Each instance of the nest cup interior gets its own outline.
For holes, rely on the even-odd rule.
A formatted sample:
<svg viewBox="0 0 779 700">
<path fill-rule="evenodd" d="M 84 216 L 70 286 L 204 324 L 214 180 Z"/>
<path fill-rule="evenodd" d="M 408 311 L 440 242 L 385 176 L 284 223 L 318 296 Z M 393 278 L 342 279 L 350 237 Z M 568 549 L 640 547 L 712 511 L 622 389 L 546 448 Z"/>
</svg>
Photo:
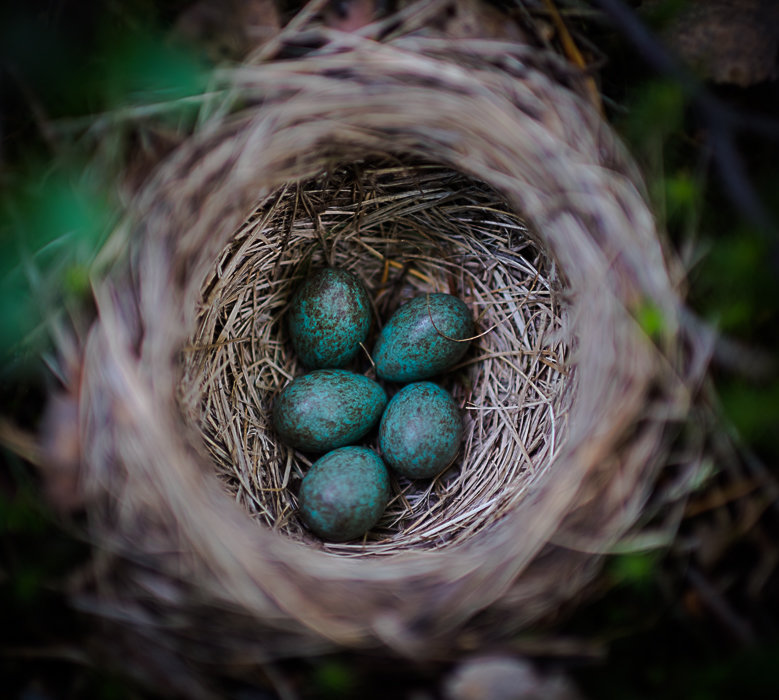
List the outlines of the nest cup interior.
<svg viewBox="0 0 779 700">
<path fill-rule="evenodd" d="M 284 184 L 249 215 L 218 257 L 201 291 L 196 329 L 182 355 L 181 405 L 198 427 L 222 485 L 259 525 L 343 556 L 389 555 L 409 549 L 433 549 L 460 543 L 500 518 L 551 465 L 564 439 L 571 384 L 568 341 L 563 330 L 562 284 L 552 259 L 537 244 L 524 222 L 494 190 L 477 180 L 440 165 L 389 156 L 342 164 L 313 178 Z M 311 271 L 327 266 L 349 270 L 360 278 L 371 296 L 375 318 L 364 350 L 347 368 L 376 378 L 368 355 L 378 330 L 400 304 L 423 292 L 447 292 L 464 299 L 476 319 L 477 336 L 465 356 L 453 369 L 433 379 L 452 392 L 463 416 L 464 438 L 455 462 L 435 479 L 411 480 L 392 474 L 392 498 L 381 520 L 361 541 L 323 543 L 306 529 L 297 513 L 297 494 L 301 479 L 315 457 L 286 447 L 274 433 L 271 417 L 272 403 L 289 380 L 306 372 L 288 340 L 285 315 L 292 293 Z M 378 449 L 375 429 L 359 443 Z M 382 382 L 391 397 L 402 385 Z"/>
</svg>

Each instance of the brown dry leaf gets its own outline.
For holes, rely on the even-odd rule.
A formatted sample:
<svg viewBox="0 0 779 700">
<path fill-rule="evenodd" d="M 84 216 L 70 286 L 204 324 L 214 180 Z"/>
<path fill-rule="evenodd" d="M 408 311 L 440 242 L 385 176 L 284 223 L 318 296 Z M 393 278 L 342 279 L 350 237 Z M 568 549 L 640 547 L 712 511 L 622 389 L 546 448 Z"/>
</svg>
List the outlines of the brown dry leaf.
<svg viewBox="0 0 779 700">
<path fill-rule="evenodd" d="M 687 6 L 671 26 L 665 37 L 669 45 L 700 77 L 718 83 L 728 83 L 744 87 L 779 77 L 777 58 L 779 47 L 779 4 L 774 0 L 690 0 Z"/>
</svg>

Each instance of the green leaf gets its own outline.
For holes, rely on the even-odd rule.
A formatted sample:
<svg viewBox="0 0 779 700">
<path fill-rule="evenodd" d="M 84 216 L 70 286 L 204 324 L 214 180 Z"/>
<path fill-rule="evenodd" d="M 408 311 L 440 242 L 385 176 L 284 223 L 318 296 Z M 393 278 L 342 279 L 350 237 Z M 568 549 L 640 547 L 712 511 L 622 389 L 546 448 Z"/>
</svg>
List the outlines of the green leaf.
<svg viewBox="0 0 779 700">
<path fill-rule="evenodd" d="M 48 312 L 61 306 L 63 298 L 80 296 L 88 290 L 88 268 L 110 230 L 116 216 L 107 193 L 96 185 L 89 169 L 83 165 L 62 163 L 50 167 L 33 166 L 18 176 L 17 181 L 0 202 L 0 355 L 25 342 L 47 316 Z"/>
<path fill-rule="evenodd" d="M 666 177 L 664 181 L 667 219 L 671 222 L 685 218 L 695 211 L 699 205 L 701 194 L 700 186 L 688 172 L 679 172 L 672 176 Z"/>
<path fill-rule="evenodd" d="M 356 684 L 356 679 L 353 670 L 345 663 L 335 660 L 329 660 L 323 662 L 317 666 L 315 673 L 314 681 L 321 694 L 327 697 L 342 697 L 353 691 Z"/>
<path fill-rule="evenodd" d="M 47 524 L 45 517 L 36 500 L 24 489 L 20 489 L 12 499 L 0 493 L 0 532 L 8 534 L 17 534 L 21 533 L 32 534 L 40 534 L 45 531 Z"/>
<path fill-rule="evenodd" d="M 91 258 L 96 252 L 113 218 L 113 211 L 106 195 L 87 176 L 85 166 L 77 163 L 70 166 L 40 167 L 33 166 L 21 176 L 16 188 L 0 204 L 0 228 L 3 232 L 2 245 L 11 256 L 4 256 L 3 265 L 17 265 L 20 252 L 26 252 L 33 256 L 45 255 L 47 249 L 56 249 L 55 257 L 60 258 L 62 247 L 82 260 Z"/>
<path fill-rule="evenodd" d="M 102 82 L 104 93 L 109 103 L 115 106 L 172 100 L 201 93 L 206 85 L 206 65 L 193 53 L 167 43 L 152 31 L 123 36 L 113 44 L 107 47 Z"/>
<path fill-rule="evenodd" d="M 635 310 L 635 318 L 644 333 L 650 338 L 655 341 L 659 340 L 667 328 L 667 322 L 661 309 L 650 300 L 646 300 Z"/>
<path fill-rule="evenodd" d="M 733 381 L 720 387 L 720 397 L 724 412 L 744 440 L 752 442 L 761 442 L 774 441 L 776 430 L 779 425 L 779 381 L 772 384 L 758 386 L 744 383 L 739 381 Z"/>
<path fill-rule="evenodd" d="M 687 101 L 682 88 L 677 83 L 658 81 L 643 84 L 639 90 L 635 92 L 630 104 L 628 115 L 623 126 L 628 138 L 638 146 L 654 141 L 659 137 L 664 138 L 680 129 L 682 125 Z"/>
<path fill-rule="evenodd" d="M 775 321 L 778 307 L 779 290 L 771 261 L 771 253 L 767 240 L 747 228 L 740 228 L 711 242 L 710 252 L 696 271 L 693 281 L 693 301 L 697 300 L 705 316 L 725 332 L 738 336 L 747 343 L 753 340 L 763 341 L 776 327 Z"/>
<path fill-rule="evenodd" d="M 632 586 L 644 586 L 651 582 L 655 574 L 657 563 L 657 555 L 653 553 L 634 553 L 617 556 L 612 559 L 609 566 L 609 571 L 616 584 Z"/>
</svg>

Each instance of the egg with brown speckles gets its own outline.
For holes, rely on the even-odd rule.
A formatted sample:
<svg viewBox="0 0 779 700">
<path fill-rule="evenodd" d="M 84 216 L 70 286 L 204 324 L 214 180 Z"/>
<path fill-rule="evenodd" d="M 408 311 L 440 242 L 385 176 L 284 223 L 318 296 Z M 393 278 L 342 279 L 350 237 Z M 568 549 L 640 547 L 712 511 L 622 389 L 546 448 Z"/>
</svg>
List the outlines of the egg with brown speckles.
<svg viewBox="0 0 779 700">
<path fill-rule="evenodd" d="M 438 474 L 452 462 L 458 453 L 463 434 L 462 420 L 457 405 L 448 391 L 431 382 L 416 382 L 405 386 L 391 399 L 384 412 L 379 427 L 379 445 L 383 459 L 392 469 L 409 478 L 429 478 Z"/>
<path fill-rule="evenodd" d="M 377 374 L 382 379 L 398 382 L 410 382 L 432 377 L 448 369 L 460 359 L 467 350 L 474 331 L 474 324 L 471 312 L 462 300 L 452 295 L 441 293 L 419 295 L 398 308 L 381 331 L 374 347 L 372 355 Z"/>
<path fill-rule="evenodd" d="M 379 384 L 366 376 L 339 369 L 316 370 L 296 378 L 281 391 L 273 406 L 273 421 L 276 432 L 285 444 L 303 451 L 314 452 L 323 452 L 355 442 L 364 436 L 378 421 L 387 402 L 386 392 Z"/>
<path fill-rule="evenodd" d="M 287 317 L 287 324 L 294 349 L 301 361 L 309 368 L 341 368 L 348 364 L 355 356 L 366 339 L 371 326 L 371 306 L 369 294 L 359 279 L 348 271 L 336 268 L 325 268 L 314 273 L 306 279 L 293 295 Z"/>
<path fill-rule="evenodd" d="M 306 525 L 321 538 L 335 542 L 345 541 L 361 537 L 377 523 L 386 508 L 390 495 L 390 484 L 388 472 L 380 457 L 370 449 L 358 446 L 347 446 L 329 452 L 314 463 L 303 478 L 299 493 L 299 512 Z"/>
</svg>

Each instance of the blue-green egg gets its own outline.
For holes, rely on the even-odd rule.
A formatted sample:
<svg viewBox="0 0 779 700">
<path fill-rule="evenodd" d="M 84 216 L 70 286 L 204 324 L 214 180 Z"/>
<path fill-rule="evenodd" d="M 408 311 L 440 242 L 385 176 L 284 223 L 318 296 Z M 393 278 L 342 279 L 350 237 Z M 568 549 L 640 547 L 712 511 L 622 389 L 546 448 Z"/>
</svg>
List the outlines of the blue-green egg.
<svg viewBox="0 0 779 700">
<path fill-rule="evenodd" d="M 471 312 L 462 300 L 452 295 L 441 293 L 419 295 L 398 308 L 381 331 L 374 347 L 372 356 L 378 376 L 386 380 L 401 382 L 416 381 L 434 376 L 450 368 L 465 354 L 474 333 L 474 324 Z"/>
<path fill-rule="evenodd" d="M 458 453 L 463 434 L 462 420 L 457 406 L 451 395 L 443 388 L 431 382 L 417 382 L 405 386 L 391 399 L 381 419 L 379 430 L 379 446 L 385 462 L 397 472 L 409 478 L 429 478 L 435 476 L 451 463 Z"/>
<path fill-rule="evenodd" d="M 387 402 L 387 395 L 383 388 L 370 378 L 346 370 L 334 369 L 316 370 L 296 378 L 284 388 L 274 403 L 273 412 L 274 427 L 282 442 L 292 447 L 309 452 L 323 452 L 355 442 L 365 435 L 378 421 Z"/>
<path fill-rule="evenodd" d="M 299 493 L 299 512 L 305 523 L 318 536 L 329 541 L 345 541 L 360 537 L 373 527 L 383 514 L 390 496 L 390 482 L 386 467 L 377 454 L 368 448 L 356 446 L 347 446 L 329 452 L 315 462 L 303 478 Z"/>
<path fill-rule="evenodd" d="M 342 368 L 351 361 L 360 349 L 360 344 L 366 340 L 371 325 L 371 303 L 367 290 L 356 276 L 347 271 L 335 268 L 326 268 L 316 272 L 306 279 L 293 295 L 287 317 L 288 330 L 297 356 L 308 368 Z"/>
</svg>

